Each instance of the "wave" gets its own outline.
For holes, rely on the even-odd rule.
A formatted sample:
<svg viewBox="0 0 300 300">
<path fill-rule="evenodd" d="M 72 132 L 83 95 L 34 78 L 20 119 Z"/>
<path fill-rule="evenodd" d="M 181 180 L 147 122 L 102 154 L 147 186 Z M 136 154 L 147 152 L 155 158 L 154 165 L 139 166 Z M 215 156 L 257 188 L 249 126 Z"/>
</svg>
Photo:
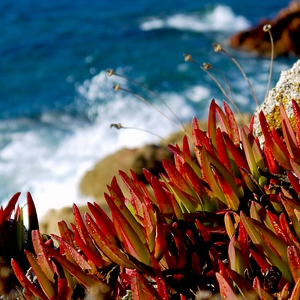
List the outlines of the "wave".
<svg viewBox="0 0 300 300">
<path fill-rule="evenodd" d="M 138 130 L 117 130 L 109 127 L 111 123 L 120 123 L 126 127 L 144 129 L 160 136 L 165 137 L 178 129 L 159 113 L 132 95 L 121 91 L 115 92 L 112 87 L 115 83 L 119 83 L 125 88 L 131 89 L 122 78 L 114 77 L 108 77 L 104 70 L 91 79 L 77 85 L 78 105 L 85 106 L 89 121 L 80 120 L 65 113 L 43 113 L 39 118 L 33 119 L 22 118 L 0 121 L 0 175 L 2 186 L 0 193 L 0 203 L 4 203 L 16 192 L 21 191 L 24 199 L 27 191 L 31 192 L 34 198 L 39 215 L 43 215 L 49 208 L 57 208 L 88 200 L 83 198 L 78 189 L 79 183 L 84 174 L 101 158 L 124 147 L 134 148 L 148 143 L 159 142 L 159 138 L 146 132 Z M 200 101 L 201 96 L 206 97 L 209 91 L 190 88 L 181 94 L 169 93 L 161 94 L 161 98 L 168 99 L 168 103 L 181 119 L 190 120 L 194 113 L 193 109 L 185 103 L 187 98 L 193 101 Z M 158 108 L 168 114 L 165 107 L 160 103 L 155 103 Z"/>
<path fill-rule="evenodd" d="M 245 17 L 236 15 L 229 6 L 222 5 L 218 5 L 211 10 L 208 10 L 204 12 L 194 13 L 185 13 L 175 14 L 164 18 L 152 17 L 145 20 L 140 24 L 140 29 L 144 31 L 158 30 L 164 28 L 171 28 L 184 31 L 205 32 L 215 31 L 230 32 L 241 30 L 249 28 L 251 24 Z"/>
<path fill-rule="evenodd" d="M 112 87 L 119 82 L 124 89 L 130 90 L 134 88 L 125 80 L 116 76 L 108 77 L 105 70 L 90 79 L 76 85 L 77 96 L 76 104 L 83 109 L 86 117 L 78 120 L 78 116 L 70 115 L 65 112 L 55 113 L 48 112 L 34 118 L 23 118 L 0 120 L 0 176 L 1 180 L 0 203 L 5 204 L 12 194 L 19 191 L 23 193 L 24 198 L 27 191 L 31 192 L 35 200 L 38 212 L 41 217 L 48 209 L 69 206 L 73 203 L 84 203 L 90 199 L 83 198 L 78 189 L 80 181 L 84 174 L 93 167 L 97 161 L 123 147 L 133 148 L 149 143 L 156 143 L 160 141 L 158 137 L 143 131 L 133 129 L 127 130 L 118 130 L 109 127 L 111 123 L 120 123 L 126 127 L 145 129 L 164 138 L 178 129 L 164 117 L 155 110 L 138 99 L 131 94 L 121 91 L 115 92 Z M 193 116 L 200 117 L 205 117 L 209 103 L 216 90 L 199 85 L 190 85 L 180 92 L 167 92 L 159 94 L 178 116 L 183 121 L 190 122 Z M 246 82 L 241 80 L 237 73 L 232 83 L 236 102 L 240 105 L 250 108 L 251 96 Z M 252 79 L 255 91 L 263 97 L 267 80 L 267 72 L 255 75 Z M 150 98 L 153 104 L 170 118 L 176 121 L 163 104 Z M 274 63 L 274 71 L 277 75 L 288 66 L 283 63 Z M 264 70 L 268 69 L 269 62 L 265 61 L 261 66 Z M 126 69 L 119 69 L 117 73 L 127 73 Z M 248 63 L 246 67 L 255 67 L 254 63 Z"/>
</svg>

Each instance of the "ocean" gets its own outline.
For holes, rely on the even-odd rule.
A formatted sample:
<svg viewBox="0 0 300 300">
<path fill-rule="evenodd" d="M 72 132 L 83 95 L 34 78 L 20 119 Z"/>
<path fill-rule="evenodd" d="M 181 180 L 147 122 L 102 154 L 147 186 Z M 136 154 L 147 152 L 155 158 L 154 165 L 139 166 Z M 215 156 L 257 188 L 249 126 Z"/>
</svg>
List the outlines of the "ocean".
<svg viewBox="0 0 300 300">
<path fill-rule="evenodd" d="M 226 48 L 227 39 L 237 31 L 249 28 L 264 17 L 273 18 L 279 10 L 288 5 L 288 0 L 276 1 L 270 0 L 257 2 L 252 0 L 194 1 L 175 0 L 171 1 L 152 0 L 136 1 L 88 1 L 28 0 L 2 0 L 0 4 L 0 167 L 0 203 L 5 204 L 14 193 L 22 191 L 21 202 L 25 200 L 26 192 L 31 192 L 41 216 L 50 208 L 57 208 L 90 200 L 81 196 L 78 186 L 83 175 L 101 158 L 123 147 L 135 147 L 148 143 L 159 143 L 159 138 L 146 132 L 132 129 L 117 130 L 109 127 L 111 123 L 120 123 L 124 126 L 148 130 L 164 138 L 177 129 L 174 125 L 150 106 L 142 102 L 135 94 L 141 95 L 176 122 L 170 111 L 147 90 L 119 76 L 107 77 L 107 70 L 111 69 L 148 87 L 160 96 L 183 122 L 190 122 L 193 116 L 204 118 L 211 100 L 222 101 L 224 97 L 210 77 L 193 64 L 184 61 L 183 53 L 188 53 L 200 64 L 207 62 L 224 73 L 228 79 L 237 104 L 243 112 L 254 112 L 255 104 L 248 86 L 236 66 L 224 54 L 213 52 L 212 43 L 221 43 L 240 63 L 249 77 L 259 101 L 263 101 L 266 91 L 270 60 Z M 290 68 L 297 58 L 280 58 L 275 60 L 271 87 L 275 85 L 281 71 Z M 115 92 L 112 87 L 117 84 L 130 92 L 121 91 Z"/>
</svg>

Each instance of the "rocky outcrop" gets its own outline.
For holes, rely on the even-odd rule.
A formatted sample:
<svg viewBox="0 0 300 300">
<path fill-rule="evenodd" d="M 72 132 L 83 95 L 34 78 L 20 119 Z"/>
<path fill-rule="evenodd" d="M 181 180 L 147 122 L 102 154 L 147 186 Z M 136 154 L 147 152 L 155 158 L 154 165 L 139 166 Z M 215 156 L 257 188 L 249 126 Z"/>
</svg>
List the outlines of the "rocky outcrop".
<svg viewBox="0 0 300 300">
<path fill-rule="evenodd" d="M 291 69 L 282 72 L 280 78 L 275 87 L 269 92 L 268 96 L 261 105 L 257 107 L 254 116 L 254 133 L 259 139 L 262 146 L 264 143 L 264 138 L 261 129 L 258 116 L 260 111 L 263 111 L 265 115 L 270 128 L 281 129 L 280 107 L 280 103 L 282 103 L 293 126 L 295 122 L 292 106 L 292 100 L 295 100 L 300 106 L 300 60 L 298 60 Z"/>
<path fill-rule="evenodd" d="M 240 32 L 230 38 L 229 45 L 232 47 L 248 51 L 252 51 L 264 56 L 269 56 L 271 51 L 270 37 L 268 32 L 263 31 L 263 26 L 269 23 L 272 27 L 271 30 L 274 42 L 274 51 L 276 56 L 300 55 L 300 1 L 293 1 L 288 7 L 280 11 L 278 15 L 272 20 L 263 19 L 256 27 L 249 30 Z"/>
</svg>

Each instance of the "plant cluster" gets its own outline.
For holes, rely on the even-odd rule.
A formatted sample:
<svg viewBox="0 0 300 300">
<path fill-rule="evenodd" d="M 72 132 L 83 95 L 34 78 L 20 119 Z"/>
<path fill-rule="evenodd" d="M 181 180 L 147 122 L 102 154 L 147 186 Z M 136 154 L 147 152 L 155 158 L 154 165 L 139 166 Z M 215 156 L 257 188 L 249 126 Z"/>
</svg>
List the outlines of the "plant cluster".
<svg viewBox="0 0 300 300">
<path fill-rule="evenodd" d="M 75 224 L 58 223 L 60 235 L 44 236 L 39 232 L 35 209 L 30 195 L 28 195 L 29 227 L 27 232 L 23 224 L 22 209 L 17 206 L 13 219 L 12 214 L 18 198 L 18 194 L 11 199 L 5 209 L 0 209 L 0 251 L 1 263 L 13 269 L 14 274 L 10 274 L 16 287 L 13 299 L 162 299 L 215 299 L 217 294 L 223 299 L 300 299 L 300 201 L 300 108 L 294 101 L 293 106 L 296 123 L 292 126 L 283 107 L 280 108 L 282 131 L 270 130 L 262 112 L 259 117 L 265 140 L 263 150 L 252 132 L 252 123 L 238 128 L 234 115 L 225 101 L 223 110 L 213 99 L 209 111 L 207 132 L 200 129 L 195 118 L 192 122 L 192 148 L 187 137 L 183 139 L 182 150 L 178 145 L 169 147 L 174 154 L 174 162 L 162 161 L 165 173 L 157 177 L 144 170 L 149 186 L 139 181 L 133 172 L 129 175 L 119 170 L 119 175 L 126 185 L 131 197 L 125 197 L 115 177 L 107 187 L 108 191 L 104 196 L 110 208 L 111 218 L 107 216 L 97 203 L 88 203 L 89 211 L 82 216 L 75 204 L 73 208 Z M 1 289 L 3 299 L 9 299 L 9 289 Z"/>
</svg>

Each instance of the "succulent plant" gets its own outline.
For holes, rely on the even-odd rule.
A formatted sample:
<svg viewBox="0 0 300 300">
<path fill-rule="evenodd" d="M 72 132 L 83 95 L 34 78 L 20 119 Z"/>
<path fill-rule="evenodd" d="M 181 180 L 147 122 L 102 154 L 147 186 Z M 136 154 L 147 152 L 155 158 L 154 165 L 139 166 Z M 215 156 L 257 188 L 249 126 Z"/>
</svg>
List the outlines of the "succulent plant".
<svg viewBox="0 0 300 300">
<path fill-rule="evenodd" d="M 29 268 L 29 264 L 25 257 L 24 250 L 32 251 L 33 245 L 30 237 L 32 231 L 38 229 L 38 220 L 35 205 L 29 192 L 27 195 L 28 222 L 28 229 L 24 227 L 23 208 L 22 208 L 16 204 L 21 193 L 16 193 L 8 202 L 5 208 L 0 207 L 0 294 L 3 299 L 16 299 L 20 292 L 21 286 L 15 276 L 11 266 L 11 259 L 13 259 L 19 263 L 21 269 L 25 271 Z"/>
<path fill-rule="evenodd" d="M 260 121 L 266 144 L 261 148 L 258 139 L 253 136 L 251 123 L 238 128 L 234 115 L 225 101 L 223 110 L 213 99 L 209 111 L 207 132 L 201 130 L 196 119 L 192 120 L 192 141 L 194 153 L 190 151 L 189 139 L 184 137 L 182 149 L 177 145 L 169 147 L 174 154 L 174 162 L 162 161 L 165 172 L 158 177 L 144 170 L 149 186 L 139 181 L 134 172 L 129 175 L 119 170 L 119 176 L 126 185 L 131 195 L 127 199 L 121 190 L 115 176 L 107 187 L 108 193 L 104 195 L 111 211 L 110 219 L 97 203 L 88 203 L 89 211 L 81 216 L 76 205 L 73 206 L 75 224 L 58 223 L 60 235 L 42 236 L 36 222 L 31 221 L 28 233 L 30 242 L 25 243 L 24 239 L 21 209 L 17 209 L 13 221 L 11 215 L 18 196 L 14 196 L 5 209 L 1 209 L 1 250 L 7 266 L 10 257 L 12 269 L 22 288 L 22 299 L 189 299 L 211 299 L 218 294 L 224 299 L 300 299 L 300 204 L 299 200 L 300 190 L 300 108 L 294 101 L 293 106 L 296 122 L 293 128 L 282 106 L 280 110 L 283 131 L 270 130 L 262 112 Z M 6 243 L 13 247 L 13 251 L 4 252 Z M 13 238 L 8 232 L 19 232 L 16 236 L 23 238 Z M 33 203 L 29 197 L 28 208 L 32 209 Z"/>
</svg>

